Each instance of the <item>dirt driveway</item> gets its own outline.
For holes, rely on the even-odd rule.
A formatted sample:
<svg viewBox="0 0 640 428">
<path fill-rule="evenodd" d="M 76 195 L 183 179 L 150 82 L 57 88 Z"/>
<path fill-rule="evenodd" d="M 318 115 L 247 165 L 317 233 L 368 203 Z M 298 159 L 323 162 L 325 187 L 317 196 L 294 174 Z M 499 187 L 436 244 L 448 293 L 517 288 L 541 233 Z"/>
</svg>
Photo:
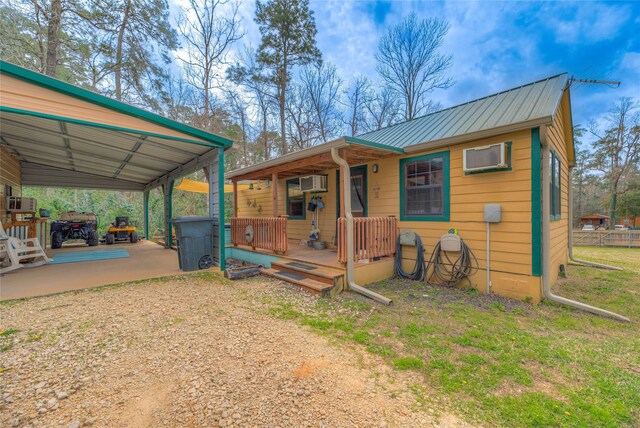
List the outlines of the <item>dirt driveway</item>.
<svg viewBox="0 0 640 428">
<path fill-rule="evenodd" d="M 217 279 L 190 276 L 163 281 L 151 281 L 7 303 L 0 306 L 0 326 L 2 330 L 0 426 L 104 426 L 117 427 L 178 426 L 258 426 L 280 427 L 459 426 L 456 419 L 431 408 L 429 412 L 415 411 L 415 398 L 410 392 L 411 378 L 394 373 L 381 359 L 343 343 L 335 343 L 294 323 L 269 316 L 265 301 L 274 293 L 301 293 L 275 282 L 259 279 L 230 283 Z M 315 304 L 315 297 L 308 297 L 309 304 Z"/>
</svg>

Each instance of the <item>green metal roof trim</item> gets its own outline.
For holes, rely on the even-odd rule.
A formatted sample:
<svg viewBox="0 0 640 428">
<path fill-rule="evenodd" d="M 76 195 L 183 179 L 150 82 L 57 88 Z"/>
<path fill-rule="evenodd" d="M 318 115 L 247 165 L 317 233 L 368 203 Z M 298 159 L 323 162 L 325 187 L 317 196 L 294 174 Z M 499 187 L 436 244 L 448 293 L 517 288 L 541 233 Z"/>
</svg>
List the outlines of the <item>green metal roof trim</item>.
<svg viewBox="0 0 640 428">
<path fill-rule="evenodd" d="M 76 98 L 134 117 L 210 142 L 217 146 L 231 147 L 232 140 L 171 120 L 167 118 L 110 98 L 62 81 L 15 65 L 4 61 L 0 60 L 0 74 L 9 76 Z"/>
<path fill-rule="evenodd" d="M 552 120 L 567 85 L 568 75 L 564 73 L 514 88 L 495 94 L 442 110 L 405 122 L 359 135 L 357 138 L 373 143 L 400 148 L 404 148 L 423 143 L 428 143 L 473 133 L 535 121 Z"/>
<path fill-rule="evenodd" d="M 385 144 L 369 141 L 360 138 L 354 137 L 346 136 L 342 137 L 346 143 L 354 144 L 380 149 L 394 152 L 404 154 L 404 149 L 397 147 L 390 146 Z"/>
</svg>

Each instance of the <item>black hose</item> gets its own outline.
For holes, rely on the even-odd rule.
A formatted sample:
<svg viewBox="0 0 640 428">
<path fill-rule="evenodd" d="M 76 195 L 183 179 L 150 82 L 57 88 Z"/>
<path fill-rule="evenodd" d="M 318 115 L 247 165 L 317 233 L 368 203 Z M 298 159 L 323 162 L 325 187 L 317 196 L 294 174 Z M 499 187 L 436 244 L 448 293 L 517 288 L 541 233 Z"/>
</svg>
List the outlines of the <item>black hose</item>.
<svg viewBox="0 0 640 428">
<path fill-rule="evenodd" d="M 394 267 L 396 277 L 404 279 L 409 279 L 418 281 L 422 281 L 425 277 L 425 273 L 424 248 L 420 236 L 415 233 L 415 244 L 417 252 L 415 265 L 413 270 L 410 274 L 405 272 L 402 267 L 402 246 L 400 243 L 400 238 L 398 237 L 396 245 L 396 251 Z"/>
<path fill-rule="evenodd" d="M 476 257 L 468 246 L 461 239 L 461 248 L 459 256 L 454 260 L 451 259 L 446 251 L 441 250 L 440 242 L 437 243 L 426 266 L 425 273 L 425 283 L 429 285 L 436 285 L 450 287 L 457 285 L 458 283 L 472 275 L 478 271 L 478 262 Z M 431 268 L 431 275 L 427 274 Z"/>
</svg>

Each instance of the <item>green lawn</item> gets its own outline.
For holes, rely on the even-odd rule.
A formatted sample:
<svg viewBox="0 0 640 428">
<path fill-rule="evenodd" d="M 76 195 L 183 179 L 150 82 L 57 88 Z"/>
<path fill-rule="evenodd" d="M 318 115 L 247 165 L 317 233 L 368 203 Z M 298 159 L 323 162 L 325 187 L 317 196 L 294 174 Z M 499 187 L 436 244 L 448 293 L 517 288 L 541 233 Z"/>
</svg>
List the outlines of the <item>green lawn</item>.
<svg viewBox="0 0 640 428">
<path fill-rule="evenodd" d="M 582 248 L 573 251 L 578 258 L 623 266 L 627 270 L 619 272 L 569 265 L 567 278 L 553 289 L 556 293 L 632 317 L 632 323 L 622 323 L 550 303 L 535 306 L 493 296 L 487 297 L 477 292 L 428 287 L 416 282 L 389 280 L 370 287 L 393 299 L 395 304 L 390 307 L 379 306 L 348 292 L 333 300 L 322 299 L 312 308 L 293 297 L 269 302 L 271 315 L 292 320 L 381 356 L 396 370 L 415 374 L 414 392 L 417 407 L 440 408 L 457 413 L 465 420 L 489 426 L 545 426 L 603 427 L 640 426 L 640 249 Z"/>
</svg>

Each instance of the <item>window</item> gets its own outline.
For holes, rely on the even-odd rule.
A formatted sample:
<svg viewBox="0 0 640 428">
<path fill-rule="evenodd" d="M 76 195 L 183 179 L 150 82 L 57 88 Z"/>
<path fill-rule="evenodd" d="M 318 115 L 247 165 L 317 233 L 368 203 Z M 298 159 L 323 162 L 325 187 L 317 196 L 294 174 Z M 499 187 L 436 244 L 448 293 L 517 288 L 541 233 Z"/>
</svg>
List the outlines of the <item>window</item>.
<svg viewBox="0 0 640 428">
<path fill-rule="evenodd" d="M 286 181 L 286 213 L 290 219 L 306 219 L 305 200 L 305 194 L 300 189 L 299 179 L 297 178 Z"/>
<path fill-rule="evenodd" d="M 550 184 L 550 218 L 552 221 L 561 219 L 561 162 L 559 157 L 556 152 L 552 150 L 551 152 L 549 170 L 551 175 Z"/>
<path fill-rule="evenodd" d="M 400 182 L 401 204 L 400 208 L 401 220 L 442 221 L 449 221 L 449 152 L 440 152 L 433 154 L 400 160 Z"/>
</svg>

